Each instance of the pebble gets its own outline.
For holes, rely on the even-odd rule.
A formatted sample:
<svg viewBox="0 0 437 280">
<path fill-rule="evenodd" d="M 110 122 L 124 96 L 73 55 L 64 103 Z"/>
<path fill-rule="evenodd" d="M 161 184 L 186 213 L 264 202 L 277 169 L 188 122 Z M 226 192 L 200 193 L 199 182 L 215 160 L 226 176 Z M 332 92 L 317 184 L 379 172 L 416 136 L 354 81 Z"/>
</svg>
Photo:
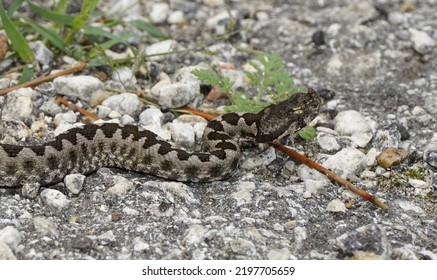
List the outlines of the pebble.
<svg viewBox="0 0 437 280">
<path fill-rule="evenodd" d="M 254 244 L 250 241 L 246 239 L 240 238 L 239 239 L 233 240 L 230 243 L 231 251 L 237 254 L 239 254 L 250 255 L 255 252 L 256 248 Z"/>
<path fill-rule="evenodd" d="M 224 11 L 209 18 L 206 22 L 206 26 L 211 32 L 212 33 L 218 35 L 222 35 L 228 32 L 228 25 L 230 18 L 230 14 L 234 20 L 235 19 L 237 18 L 237 12 L 234 10 L 231 11 L 227 10 L 229 11 Z"/>
<path fill-rule="evenodd" d="M 341 71 L 342 69 L 344 64 L 341 58 L 338 54 L 333 54 L 335 55 L 332 55 L 327 64 L 326 71 L 327 74 L 331 76 L 339 76 L 343 73 Z"/>
<path fill-rule="evenodd" d="M 168 40 L 161 41 L 150 45 L 146 47 L 145 51 L 145 55 L 147 56 L 149 60 L 158 60 L 168 55 L 157 55 L 160 54 L 165 54 L 175 50 L 176 49 L 178 44 L 175 40 L 168 39 Z"/>
<path fill-rule="evenodd" d="M 290 259 L 290 252 L 287 248 L 283 248 L 281 249 L 271 249 L 267 254 L 267 259 L 272 260 L 286 260 Z"/>
<path fill-rule="evenodd" d="M 168 16 L 169 12 L 170 9 L 168 4 L 166 3 L 154 3 L 151 7 L 149 14 L 149 17 L 152 23 L 157 24 L 161 24 L 165 22 Z"/>
<path fill-rule="evenodd" d="M 386 234 L 384 228 L 376 224 L 368 224 L 370 225 L 363 226 L 342 235 L 335 240 L 339 252 L 348 259 L 390 259 L 391 251 L 391 246 Z"/>
<path fill-rule="evenodd" d="M 120 93 L 122 94 L 112 95 L 102 102 L 102 105 L 107 107 L 118 112 L 120 116 L 126 114 L 133 116 L 137 116 L 141 113 L 142 104 L 140 100 L 137 95 L 130 93 Z"/>
<path fill-rule="evenodd" d="M 170 124 L 170 130 L 172 137 L 173 141 L 178 145 L 187 148 L 194 147 L 195 141 L 195 135 L 193 127 L 191 125 L 184 123 L 180 123 L 174 122 Z"/>
<path fill-rule="evenodd" d="M 252 201 L 252 196 L 251 191 L 255 189 L 255 185 L 253 182 L 243 181 L 242 182 L 241 181 L 237 187 L 236 186 L 237 191 L 231 194 L 231 197 L 235 199 L 237 202 L 237 206 L 239 206 L 243 205 L 247 203 L 251 203 Z"/>
<path fill-rule="evenodd" d="M 322 149 L 329 152 L 336 151 L 338 151 L 341 147 L 336 139 L 337 138 L 333 135 L 328 133 L 321 132 L 318 132 L 317 135 L 317 142 Z"/>
<path fill-rule="evenodd" d="M 339 113 L 334 119 L 335 129 L 340 135 L 351 136 L 351 140 L 359 147 L 365 147 L 372 138 L 373 134 L 371 132 L 371 125 L 368 120 L 357 111 L 353 110 L 347 110 Z"/>
<path fill-rule="evenodd" d="M 112 74 L 112 80 L 118 82 L 122 84 L 124 89 L 130 89 L 134 88 L 137 82 L 136 78 L 131 69 L 127 67 L 122 67 L 115 69 L 115 70 Z"/>
<path fill-rule="evenodd" d="M 431 191 L 431 186 L 426 182 L 422 180 L 415 179 L 409 178 L 407 183 L 413 187 L 414 187 L 414 194 L 419 196 L 426 197 Z"/>
<path fill-rule="evenodd" d="M 183 12 L 181 11 L 174 11 L 170 13 L 167 19 L 167 22 L 170 24 L 181 24 L 185 22 L 186 20 Z"/>
<path fill-rule="evenodd" d="M 195 245 L 203 242 L 205 234 L 207 230 L 201 225 L 196 224 L 191 226 L 190 226 L 186 232 L 184 239 L 185 242 L 189 245 Z"/>
<path fill-rule="evenodd" d="M 359 150 L 354 148 L 346 148 L 341 150 L 335 154 L 330 156 L 323 164 L 323 166 L 331 170 L 335 173 L 344 178 L 350 178 L 354 176 L 352 175 L 357 175 L 364 169 L 367 164 L 367 159 L 365 155 Z"/>
<path fill-rule="evenodd" d="M 129 115 L 124 115 L 120 118 L 120 122 L 122 125 L 133 124 L 135 123 L 135 119 L 133 118 Z"/>
<path fill-rule="evenodd" d="M 398 25 L 402 24 L 405 20 L 405 16 L 402 13 L 398 12 L 392 12 L 388 14 L 388 19 L 389 23 L 393 24 L 394 25 Z"/>
<path fill-rule="evenodd" d="M 434 133 L 433 136 L 429 142 L 426 146 L 424 150 L 423 158 L 426 163 L 435 168 L 437 168 L 437 133 Z"/>
<path fill-rule="evenodd" d="M 59 125 L 61 122 L 73 124 L 77 122 L 77 115 L 72 111 L 68 111 L 64 113 L 59 113 L 55 115 L 53 122 L 55 125 Z"/>
<path fill-rule="evenodd" d="M 375 72 L 381 65 L 381 57 L 382 55 L 380 51 L 376 51 L 371 53 L 362 55 L 358 55 L 351 63 L 353 66 L 351 73 L 355 75 L 357 77 L 366 77 L 373 76 Z"/>
<path fill-rule="evenodd" d="M 126 195 L 128 191 L 134 188 L 134 186 L 132 182 L 125 178 L 120 176 L 116 176 L 113 180 L 113 186 L 109 188 L 108 188 L 106 192 L 111 195 L 114 196 L 122 198 Z"/>
<path fill-rule="evenodd" d="M 1 116 L 1 120 L 6 121 L 23 121 L 29 118 L 32 114 L 33 108 L 34 108 L 32 98 L 33 93 L 34 95 L 34 90 L 31 88 L 19 88 L 21 89 L 14 90 L 8 93 L 5 104 L 4 103 Z"/>
<path fill-rule="evenodd" d="M 20 233 L 15 227 L 11 226 L 7 226 L 0 230 L 0 241 L 5 243 L 12 251 L 15 251 L 20 243 L 22 238 Z"/>
<path fill-rule="evenodd" d="M 429 114 L 433 115 L 437 115 L 437 96 L 430 96 L 426 98 L 424 102 L 424 108 Z"/>
<path fill-rule="evenodd" d="M 425 54 L 430 53 L 433 49 L 435 45 L 434 41 L 427 33 L 413 28 L 408 28 L 409 31 L 414 50 L 421 54 Z"/>
<path fill-rule="evenodd" d="M 39 183 L 26 183 L 22 186 L 21 191 L 21 193 L 24 197 L 32 199 L 36 197 L 37 196 L 41 186 L 40 185 Z"/>
<path fill-rule="evenodd" d="M 48 235 L 56 237 L 58 237 L 59 233 L 57 228 L 56 227 L 53 223 L 53 222 L 44 217 L 40 216 L 38 216 L 31 219 L 33 220 L 33 224 L 35 228 L 36 231 L 44 235 Z"/>
<path fill-rule="evenodd" d="M 330 201 L 327 206 L 326 210 L 332 212 L 346 212 L 346 207 L 344 203 L 341 200 L 337 199 L 333 199 L 335 200 Z"/>
<path fill-rule="evenodd" d="M 89 105 L 94 108 L 95 107 L 102 104 L 102 102 L 110 96 L 114 95 L 116 93 L 104 90 L 98 90 L 92 93 L 89 101 Z M 110 88 L 114 88 L 112 84 L 111 84 Z M 124 89 L 120 89 L 121 92 Z"/>
<path fill-rule="evenodd" d="M 81 174 L 68 174 L 64 179 L 64 183 L 66 187 L 71 193 L 75 194 L 79 194 L 80 192 L 83 188 L 84 182 L 86 178 L 87 177 Z"/>
<path fill-rule="evenodd" d="M 84 101 L 89 102 L 91 96 L 95 91 L 100 90 L 104 90 L 104 84 L 98 79 L 92 76 L 80 75 L 78 76 L 64 76 L 58 77 L 53 80 L 56 92 L 62 95 L 73 97 L 77 97 Z"/>
<path fill-rule="evenodd" d="M 44 189 L 41 193 L 40 195 L 43 201 L 47 206 L 53 210 L 61 212 L 63 210 L 68 206 L 69 202 L 69 201 L 64 194 L 57 190 L 51 189 Z"/>
<path fill-rule="evenodd" d="M 98 240 L 100 244 L 105 245 L 116 242 L 116 238 L 112 230 L 109 230 L 98 236 L 97 235 L 97 240 Z"/>
<path fill-rule="evenodd" d="M 424 213 L 424 211 L 422 208 L 411 201 L 403 200 L 396 200 L 395 203 L 401 208 L 406 211 L 413 211 L 419 214 Z"/>
<path fill-rule="evenodd" d="M 39 108 L 39 110 L 47 114 L 47 115 L 54 116 L 57 114 L 62 112 L 62 109 L 60 105 L 56 103 L 55 99 L 54 98 L 50 98 L 42 104 Z"/>
<path fill-rule="evenodd" d="M 213 8 L 222 7 L 225 3 L 225 1 L 223 0 L 202 0 L 203 3 L 209 7 Z"/>
<path fill-rule="evenodd" d="M 101 118 L 107 118 L 111 112 L 112 111 L 109 107 L 101 105 L 97 105 L 99 106 L 96 106 L 95 111 L 96 115 L 100 117 Z"/>
<path fill-rule="evenodd" d="M 149 130 L 155 133 L 163 139 L 165 140 L 169 140 L 171 139 L 171 135 L 170 131 L 162 128 L 162 123 L 164 118 L 164 114 L 158 109 L 154 108 L 150 108 L 145 110 L 140 114 L 139 119 L 139 124 L 141 128 Z"/>
<path fill-rule="evenodd" d="M 193 101 L 196 97 L 200 96 L 200 86 L 198 83 L 190 82 L 185 83 L 181 82 L 177 82 L 172 84 L 162 86 L 159 90 L 158 97 L 158 103 L 163 106 L 166 106 L 170 108 L 176 108 L 184 106 Z"/>
<path fill-rule="evenodd" d="M 30 42 L 29 45 L 33 52 L 35 56 L 35 58 L 40 64 L 45 65 L 49 65 L 53 58 L 53 52 L 48 48 L 40 41 L 33 41 L 35 42 Z"/>
<path fill-rule="evenodd" d="M 378 152 L 375 148 L 370 148 L 366 155 L 367 161 L 367 166 L 371 166 L 373 167 L 377 165 L 378 163 L 376 159 Z"/>
<path fill-rule="evenodd" d="M 386 129 L 381 129 L 377 131 L 372 142 L 372 146 L 378 150 L 378 151 L 382 151 L 387 148 L 390 147 L 398 147 L 401 141 L 401 134 L 397 129 L 397 127 L 393 125 Z"/>
<path fill-rule="evenodd" d="M 15 260 L 17 259 L 13 252 L 8 245 L 4 242 L 0 240 L 0 260 Z"/>
<path fill-rule="evenodd" d="M 256 156 L 245 159 L 241 164 L 240 167 L 241 168 L 245 170 L 252 170 L 259 167 L 263 165 L 263 161 L 259 156 Z"/>
<path fill-rule="evenodd" d="M 400 162 L 408 156 L 408 151 L 405 150 L 392 147 L 388 147 L 382 151 L 376 158 L 379 165 L 387 169 L 393 165 L 399 164 Z"/>
<path fill-rule="evenodd" d="M 195 134 L 196 141 L 200 142 L 203 136 L 204 132 L 204 131 L 207 125 L 207 123 L 205 122 L 198 122 L 193 125 L 193 129 Z"/>
<path fill-rule="evenodd" d="M 122 114 L 121 114 L 117 111 L 113 110 L 109 113 L 108 118 L 113 119 L 117 119 L 121 118 Z"/>
<path fill-rule="evenodd" d="M 135 252 L 143 252 L 148 251 L 150 247 L 148 243 L 146 243 L 143 239 L 139 238 L 136 238 L 136 240 L 134 240 L 134 244 L 133 249 Z"/>
</svg>

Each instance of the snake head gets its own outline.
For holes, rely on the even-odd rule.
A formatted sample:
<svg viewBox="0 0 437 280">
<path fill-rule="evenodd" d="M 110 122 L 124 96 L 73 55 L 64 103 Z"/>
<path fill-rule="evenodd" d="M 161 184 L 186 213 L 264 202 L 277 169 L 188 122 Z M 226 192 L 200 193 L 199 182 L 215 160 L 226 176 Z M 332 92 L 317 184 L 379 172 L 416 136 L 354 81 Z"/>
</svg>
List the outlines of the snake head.
<svg viewBox="0 0 437 280">
<path fill-rule="evenodd" d="M 270 106 L 259 112 L 260 116 L 258 124 L 258 131 L 256 137 L 257 141 L 266 143 L 281 138 L 294 132 L 304 127 L 316 117 L 319 112 L 321 101 L 319 94 L 313 89 L 309 88 L 307 93 L 297 93 L 288 99 L 277 104 Z"/>
</svg>

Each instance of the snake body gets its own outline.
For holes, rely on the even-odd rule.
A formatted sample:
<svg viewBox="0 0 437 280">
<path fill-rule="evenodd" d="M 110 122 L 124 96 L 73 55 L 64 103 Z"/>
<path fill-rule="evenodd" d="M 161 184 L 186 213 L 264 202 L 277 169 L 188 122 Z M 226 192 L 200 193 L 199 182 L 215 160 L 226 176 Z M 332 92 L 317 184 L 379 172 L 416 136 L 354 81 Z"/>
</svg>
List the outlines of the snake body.
<svg viewBox="0 0 437 280">
<path fill-rule="evenodd" d="M 20 186 L 26 183 L 37 183 L 44 185 L 55 183 L 60 181 L 67 175 L 71 173 L 89 174 L 101 167 L 113 167 L 150 174 L 170 180 L 192 182 L 201 182 L 225 179 L 231 175 L 238 165 L 240 154 L 240 149 L 237 139 L 241 137 L 250 138 L 255 141 L 265 143 L 273 141 L 298 130 L 307 124 L 317 115 L 320 105 L 320 99 L 316 91 L 309 89 L 307 94 L 299 93 L 276 105 L 272 105 L 257 113 L 228 113 L 209 122 L 204 131 L 202 142 L 202 148 L 200 152 L 188 152 L 181 149 L 175 148 L 152 132 L 147 130 L 139 130 L 136 126 L 130 125 L 121 126 L 117 124 L 109 123 L 98 125 L 93 124 L 75 128 L 57 136 L 54 140 L 40 145 L 20 145 L 0 144 L 0 187 L 11 187 Z"/>
</svg>

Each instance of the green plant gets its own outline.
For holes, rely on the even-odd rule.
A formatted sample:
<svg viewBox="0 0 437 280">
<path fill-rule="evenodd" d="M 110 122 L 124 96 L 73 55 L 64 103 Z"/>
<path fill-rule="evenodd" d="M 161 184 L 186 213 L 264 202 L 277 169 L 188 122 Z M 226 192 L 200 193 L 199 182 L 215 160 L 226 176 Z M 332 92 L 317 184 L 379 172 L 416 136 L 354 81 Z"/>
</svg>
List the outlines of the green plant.
<svg viewBox="0 0 437 280">
<path fill-rule="evenodd" d="M 231 80 L 220 73 L 212 69 L 198 69 L 191 72 L 203 82 L 217 88 L 221 92 L 226 93 L 231 103 L 231 104 L 225 107 L 225 111 L 238 112 L 257 112 L 274 103 L 277 103 L 289 98 L 298 92 L 307 90 L 300 87 L 296 87 L 293 80 L 290 76 L 283 68 L 284 63 L 282 58 L 276 54 L 261 54 L 257 56 L 257 59 L 248 63 L 253 67 L 253 71 L 244 71 L 250 82 L 251 86 L 250 90 L 255 93 L 254 98 L 250 98 L 244 93 L 234 89 Z M 312 140 L 316 135 L 314 127 L 307 127 L 298 132 L 299 136 L 306 140 Z"/>
<path fill-rule="evenodd" d="M 45 41 L 48 46 L 54 48 L 60 53 L 72 56 L 79 60 L 89 60 L 96 59 L 99 54 L 99 50 L 106 50 L 119 43 L 125 44 L 126 40 L 137 36 L 137 33 L 131 32 L 124 33 L 123 35 L 115 35 L 106 29 L 118 25 L 132 26 L 142 31 L 146 31 L 151 36 L 161 39 L 167 39 L 166 35 L 152 25 L 146 22 L 138 20 L 130 22 L 125 22 L 117 20 L 106 19 L 102 21 L 96 8 L 98 0 L 83 0 L 81 9 L 78 15 L 74 16 L 67 14 L 67 7 L 70 0 L 60 0 L 57 5 L 53 10 L 49 10 L 28 0 L 18 0 L 13 2 L 6 12 L 4 8 L 2 2 L 0 2 L 0 16 L 3 28 L 4 28 L 16 54 L 26 63 L 32 63 L 34 60 L 34 56 L 25 36 L 32 34 L 41 40 Z M 37 14 L 44 20 L 44 24 L 19 14 L 16 12 L 23 2 L 26 2 L 31 10 Z M 92 23 L 96 18 L 100 20 L 98 25 Z M 98 62 L 94 61 L 92 65 L 97 66 Z"/>
</svg>

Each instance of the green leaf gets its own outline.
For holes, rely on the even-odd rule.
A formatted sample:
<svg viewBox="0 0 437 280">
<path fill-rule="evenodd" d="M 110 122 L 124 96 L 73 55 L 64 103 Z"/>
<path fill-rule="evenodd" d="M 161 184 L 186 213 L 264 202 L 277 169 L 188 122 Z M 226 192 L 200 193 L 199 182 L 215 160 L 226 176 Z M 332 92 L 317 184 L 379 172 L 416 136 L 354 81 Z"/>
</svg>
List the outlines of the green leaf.
<svg viewBox="0 0 437 280">
<path fill-rule="evenodd" d="M 213 87 L 219 84 L 220 82 L 220 77 L 218 73 L 216 71 L 204 69 L 196 69 L 191 72 L 191 73 L 197 77 L 200 80 L 206 84 L 210 85 Z"/>
<path fill-rule="evenodd" d="M 39 14 L 43 17 L 51 21 L 61 24 L 65 26 L 72 26 L 74 17 L 68 15 L 56 13 L 53 12 L 38 6 L 29 1 L 27 1 L 29 5 L 30 8 Z"/>
<path fill-rule="evenodd" d="M 52 30 L 42 26 L 34 22 L 27 18 L 26 23 L 28 24 L 38 33 L 46 39 L 50 41 L 53 45 L 57 47 L 58 49 L 63 50 L 65 49 L 65 45 L 62 40 L 56 32 Z"/>
<path fill-rule="evenodd" d="M 26 40 L 22 35 L 16 28 L 8 16 L 5 10 L 1 1 L 0 2 L 0 17 L 2 21 L 4 29 L 6 33 L 14 48 L 22 60 L 30 64 L 34 59 L 34 55 Z"/>
<path fill-rule="evenodd" d="M 94 11 L 98 2 L 98 0 L 83 0 L 81 10 L 78 16 L 74 17 L 72 24 L 72 29 L 67 36 L 64 42 L 68 45 L 70 45 L 73 40 L 74 36 L 79 30 L 83 28 L 91 15 Z"/>
<path fill-rule="evenodd" d="M 18 84 L 22 84 L 31 80 L 33 76 L 34 72 L 34 69 L 32 65 L 30 64 L 26 64 L 24 68 L 22 73 L 18 82 Z"/>
<path fill-rule="evenodd" d="M 168 39 L 168 36 L 163 33 L 157 28 L 149 23 L 139 20 L 133 20 L 135 21 L 130 21 L 129 23 L 141 30 L 146 31 L 147 33 L 153 37 L 161 39 Z"/>
<path fill-rule="evenodd" d="M 298 135 L 302 138 L 307 141 L 309 141 L 315 138 L 317 134 L 316 129 L 314 127 L 306 126 L 297 132 Z"/>
<path fill-rule="evenodd" d="M 17 0 L 13 1 L 9 8 L 7 12 L 8 16 L 11 17 L 15 11 L 19 9 L 24 1 L 25 0 Z"/>
<path fill-rule="evenodd" d="M 107 31 L 102 28 L 88 25 L 87 25 L 83 27 L 83 29 L 84 33 L 88 35 L 94 35 L 101 36 L 114 39 L 120 38 L 120 37 L 111 33 Z"/>
</svg>

